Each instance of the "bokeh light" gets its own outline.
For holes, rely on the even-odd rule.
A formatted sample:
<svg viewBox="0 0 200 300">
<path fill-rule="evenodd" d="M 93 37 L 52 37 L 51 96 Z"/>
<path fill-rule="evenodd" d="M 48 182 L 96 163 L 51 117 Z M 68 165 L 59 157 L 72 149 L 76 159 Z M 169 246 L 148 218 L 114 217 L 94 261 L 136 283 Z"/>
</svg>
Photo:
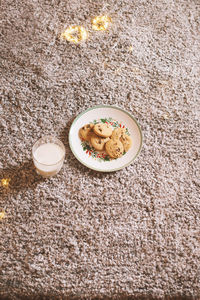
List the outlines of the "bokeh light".
<svg viewBox="0 0 200 300">
<path fill-rule="evenodd" d="M 8 178 L 4 178 L 2 179 L 1 180 L 1 185 L 6 188 L 9 186 L 10 179 Z"/>
<path fill-rule="evenodd" d="M 65 39 L 70 42 L 75 43 L 79 43 L 86 40 L 88 38 L 88 34 L 87 30 L 84 27 L 80 26 L 70 26 L 61 34 L 61 38 Z"/>
<path fill-rule="evenodd" d="M 94 30 L 101 31 L 107 30 L 109 26 L 112 21 L 110 17 L 106 16 L 99 16 L 95 17 L 92 21 L 92 27 Z"/>
<path fill-rule="evenodd" d="M 0 220 L 2 220 L 5 216 L 5 211 L 1 211 L 0 214 Z"/>
</svg>

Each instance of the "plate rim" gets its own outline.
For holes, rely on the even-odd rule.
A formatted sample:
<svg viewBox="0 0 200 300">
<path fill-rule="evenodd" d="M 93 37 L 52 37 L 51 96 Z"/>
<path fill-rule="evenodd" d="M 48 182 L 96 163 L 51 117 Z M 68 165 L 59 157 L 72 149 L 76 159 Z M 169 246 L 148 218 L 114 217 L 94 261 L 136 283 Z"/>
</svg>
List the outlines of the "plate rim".
<svg viewBox="0 0 200 300">
<path fill-rule="evenodd" d="M 143 143 L 143 138 L 142 131 L 138 122 L 129 112 L 119 107 L 111 105 L 96 105 L 85 110 L 79 114 L 78 115 L 73 121 L 70 127 L 69 133 L 68 135 L 69 145 L 72 152 L 76 159 L 82 164 L 88 168 L 99 172 L 114 172 L 124 168 L 130 165 L 139 155 L 141 151 Z M 98 108 L 111 108 L 119 110 L 123 112 L 129 116 L 130 118 L 134 120 L 139 130 L 141 141 L 140 146 L 136 154 L 131 161 L 118 168 L 116 168 L 109 170 L 103 170 L 96 168 L 94 168 L 90 166 L 79 158 L 78 154 L 77 156 L 72 145 L 72 141 L 71 134 L 72 128 L 80 117 L 84 114 L 92 110 L 96 109 Z"/>
</svg>

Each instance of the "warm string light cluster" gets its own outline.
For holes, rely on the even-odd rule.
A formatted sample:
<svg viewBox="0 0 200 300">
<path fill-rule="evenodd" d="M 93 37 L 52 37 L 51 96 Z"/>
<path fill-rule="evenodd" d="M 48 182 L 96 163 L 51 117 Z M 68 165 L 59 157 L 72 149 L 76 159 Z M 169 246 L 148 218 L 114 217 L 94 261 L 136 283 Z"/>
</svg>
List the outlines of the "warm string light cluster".
<svg viewBox="0 0 200 300">
<path fill-rule="evenodd" d="M 86 29 L 84 27 L 80 26 L 71 26 L 67 28 L 61 35 L 62 38 L 68 40 L 69 42 L 78 43 L 82 41 L 85 41 L 88 37 L 88 33 Z"/>
<path fill-rule="evenodd" d="M 103 31 L 107 30 L 111 22 L 111 18 L 107 16 L 99 16 L 95 17 L 92 21 L 92 26 L 93 30 L 102 31 Z"/>
<path fill-rule="evenodd" d="M 1 186 L 6 189 L 10 186 L 9 185 L 11 179 L 9 178 L 2 178 L 1 181 Z M 1 212 L 0 210 L 0 221 L 4 218 L 5 218 L 6 213 L 5 212 L 3 209 Z"/>
<path fill-rule="evenodd" d="M 11 179 L 9 178 L 2 178 L 1 181 L 1 186 L 6 189 L 10 186 L 9 185 Z M 3 210 L 1 211 L 0 212 L 0 222 L 5 216 L 5 211 Z"/>
<path fill-rule="evenodd" d="M 5 216 L 5 211 L 1 211 L 0 214 L 0 220 L 2 220 Z"/>
<path fill-rule="evenodd" d="M 89 35 L 87 30 L 82 26 L 70 26 L 61 34 L 61 38 L 66 40 L 70 42 L 78 44 L 79 43 L 86 40 L 87 39 Z M 92 19 L 92 26 L 93 30 L 99 31 L 103 31 L 107 30 L 109 26 L 112 21 L 110 17 L 106 16 L 98 16 Z"/>
<path fill-rule="evenodd" d="M 4 188 L 8 188 L 10 181 L 10 179 L 8 178 L 5 178 L 1 179 L 1 184 Z"/>
</svg>

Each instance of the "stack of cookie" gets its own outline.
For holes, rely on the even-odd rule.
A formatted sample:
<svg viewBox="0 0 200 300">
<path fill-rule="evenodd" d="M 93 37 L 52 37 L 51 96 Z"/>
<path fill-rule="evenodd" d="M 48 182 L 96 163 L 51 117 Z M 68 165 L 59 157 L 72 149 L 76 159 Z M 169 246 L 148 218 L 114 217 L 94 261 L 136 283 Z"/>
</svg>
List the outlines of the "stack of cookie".
<svg viewBox="0 0 200 300">
<path fill-rule="evenodd" d="M 131 140 L 130 136 L 125 133 L 125 128 L 118 128 L 113 130 L 111 126 L 109 124 L 99 123 L 97 124 L 87 124 L 81 128 L 79 133 L 82 139 L 87 141 L 90 142 L 93 147 L 98 151 L 102 151 L 105 149 L 108 155 L 112 158 L 118 158 L 120 157 L 131 148 L 132 144 L 132 140 Z"/>
</svg>

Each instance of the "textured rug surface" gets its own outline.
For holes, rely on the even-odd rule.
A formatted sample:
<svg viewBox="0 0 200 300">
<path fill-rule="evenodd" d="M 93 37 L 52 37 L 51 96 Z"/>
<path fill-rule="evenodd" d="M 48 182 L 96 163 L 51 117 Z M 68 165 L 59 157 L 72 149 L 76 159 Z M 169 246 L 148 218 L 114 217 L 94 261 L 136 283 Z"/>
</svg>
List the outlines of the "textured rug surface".
<svg viewBox="0 0 200 300">
<path fill-rule="evenodd" d="M 25 1 L 7 0 L 1 2 L 0 87 L 1 91 L 0 114 L 0 186 L 0 298 L 19 299 L 23 296 L 36 299 L 38 295 L 45 295 L 53 299 L 68 297 L 86 298 L 103 297 L 116 298 L 130 296 L 162 299 L 166 297 L 185 296 L 200 299 L 200 213 L 199 190 L 199 109 L 200 47 L 199 22 L 200 4 L 198 0 L 183 1 L 163 0 L 148 1 L 114 0 L 103 1 L 77 0 Z M 134 115 L 141 125 L 144 137 L 144 144 L 140 156 L 133 164 L 115 173 L 98 173 L 88 169 L 77 161 L 71 152 L 68 143 L 68 131 L 73 120 L 81 111 L 98 104 L 111 104 L 125 109 Z M 66 147 L 66 157 L 63 168 L 58 175 L 50 179 L 43 179 L 35 172 L 31 157 L 31 147 L 42 135 L 54 135 L 61 139 Z M 88 39 L 79 45 L 73 44 L 59 38 L 62 32 L 68 25 L 82 25 L 89 31 Z M 91 24 L 92 17 L 106 14 L 112 18 L 112 23 L 107 31 L 93 31 Z M 8 186 L 2 179 L 10 180 Z"/>
</svg>

